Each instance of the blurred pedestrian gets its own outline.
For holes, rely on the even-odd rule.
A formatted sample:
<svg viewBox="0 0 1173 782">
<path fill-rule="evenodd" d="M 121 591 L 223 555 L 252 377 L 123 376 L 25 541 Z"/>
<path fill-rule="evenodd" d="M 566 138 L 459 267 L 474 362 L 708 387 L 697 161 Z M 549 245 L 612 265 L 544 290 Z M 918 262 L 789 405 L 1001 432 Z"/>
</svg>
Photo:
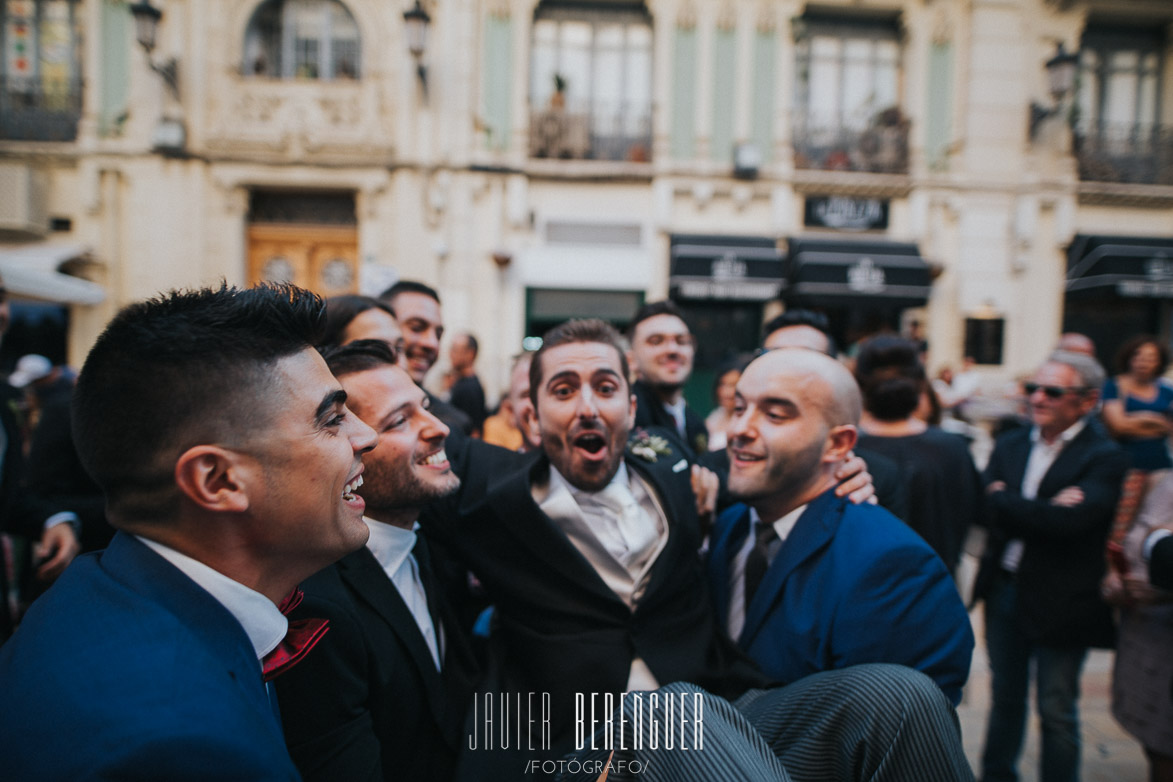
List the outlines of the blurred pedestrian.
<svg viewBox="0 0 1173 782">
<path fill-rule="evenodd" d="M 1173 679 L 1173 593 L 1155 588 L 1149 583 L 1149 568 L 1143 552 L 1144 541 L 1155 528 L 1168 523 L 1173 514 L 1173 473 L 1165 472 L 1147 495 L 1121 546 L 1109 560 L 1113 566 L 1103 583 L 1105 599 L 1118 607 L 1120 620 L 1112 688 L 1112 712 L 1118 722 L 1142 744 L 1150 765 L 1150 782 L 1173 782 L 1173 699 L 1169 695 Z"/>
<path fill-rule="evenodd" d="M 1126 341 L 1117 352 L 1115 363 L 1116 375 L 1104 383 L 1102 418 L 1109 434 L 1121 444 L 1130 456 L 1132 468 L 1144 471 L 1173 468 L 1167 441 L 1173 429 L 1173 388 L 1161 379 L 1169 361 L 1169 349 L 1158 339 L 1149 335 L 1137 335 Z"/>
<path fill-rule="evenodd" d="M 998 439 L 985 472 L 988 538 L 974 590 L 975 599 L 984 600 L 986 637 L 991 673 L 992 701 L 982 758 L 982 778 L 988 782 L 1015 781 L 1027 722 L 1027 699 L 1033 667 L 1042 729 L 1040 782 L 1071 782 L 1079 778 L 1080 748 L 1078 705 L 1081 672 L 1089 647 L 1109 647 L 1115 642 L 1111 610 L 1101 599 L 1100 582 L 1105 571 L 1104 550 L 1128 461 L 1123 451 L 1087 419 L 1096 406 L 1105 375 L 1097 361 L 1083 354 L 1056 351 L 1024 385 L 1030 404 L 1032 427 L 1013 430 Z"/>
<path fill-rule="evenodd" d="M 457 334 L 450 345 L 449 356 L 454 380 L 450 390 L 449 403 L 464 413 L 471 419 L 474 436 L 480 436 L 486 416 L 486 404 L 483 386 L 476 373 L 475 364 L 479 348 L 477 339 L 470 333 Z"/>
<path fill-rule="evenodd" d="M 907 489 L 908 506 L 904 521 L 925 539 L 952 572 L 956 569 L 969 529 L 980 517 L 983 499 L 982 485 L 965 439 L 929 425 L 915 415 L 927 385 L 916 343 L 899 337 L 880 335 L 862 344 L 856 363 L 856 378 L 862 391 L 864 408 L 859 444 L 869 450 L 878 452 L 897 462 Z"/>
<path fill-rule="evenodd" d="M 705 419 L 705 425 L 709 434 L 708 445 L 710 451 L 719 451 L 725 449 L 727 442 L 727 429 L 733 415 L 736 385 L 746 362 L 741 360 L 724 364 L 718 371 L 713 386 L 713 397 L 716 405 Z"/>
</svg>

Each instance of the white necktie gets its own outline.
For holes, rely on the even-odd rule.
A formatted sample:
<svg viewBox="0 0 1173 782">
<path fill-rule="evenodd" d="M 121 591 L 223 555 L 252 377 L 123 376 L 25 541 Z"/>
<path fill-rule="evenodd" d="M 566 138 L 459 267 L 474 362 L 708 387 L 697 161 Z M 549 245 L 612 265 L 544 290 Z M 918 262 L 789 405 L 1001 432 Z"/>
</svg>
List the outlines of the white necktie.
<svg viewBox="0 0 1173 782">
<path fill-rule="evenodd" d="M 612 552 L 625 568 L 633 572 L 639 569 L 647 555 L 657 540 L 655 525 L 640 505 L 627 485 L 619 481 L 612 481 L 597 496 L 598 503 L 614 515 L 615 524 L 623 543 L 623 552 Z"/>
</svg>

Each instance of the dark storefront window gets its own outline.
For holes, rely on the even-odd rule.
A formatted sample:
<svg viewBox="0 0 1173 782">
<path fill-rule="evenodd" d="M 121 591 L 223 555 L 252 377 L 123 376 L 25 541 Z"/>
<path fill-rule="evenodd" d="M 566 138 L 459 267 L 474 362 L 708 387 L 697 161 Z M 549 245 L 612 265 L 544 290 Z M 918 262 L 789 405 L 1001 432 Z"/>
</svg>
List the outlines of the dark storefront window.
<svg viewBox="0 0 1173 782">
<path fill-rule="evenodd" d="M 756 302 L 720 302 L 680 301 L 679 304 L 696 339 L 696 350 L 693 372 L 684 390 L 688 405 L 704 415 L 716 405 L 712 396 L 713 383 L 722 366 L 740 357 L 747 357 L 760 346 L 763 305 Z"/>
<path fill-rule="evenodd" d="M 967 318 L 965 322 L 965 335 L 964 356 L 973 358 L 978 365 L 999 365 L 1003 363 L 1004 325 L 1004 318 Z"/>
</svg>

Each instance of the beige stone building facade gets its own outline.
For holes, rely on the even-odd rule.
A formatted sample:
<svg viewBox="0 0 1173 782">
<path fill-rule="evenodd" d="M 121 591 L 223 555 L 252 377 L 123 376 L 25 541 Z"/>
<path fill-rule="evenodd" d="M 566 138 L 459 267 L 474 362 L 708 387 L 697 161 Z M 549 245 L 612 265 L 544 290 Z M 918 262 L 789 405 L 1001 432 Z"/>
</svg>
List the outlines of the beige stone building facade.
<svg viewBox="0 0 1173 782">
<path fill-rule="evenodd" d="M 1169 339 L 1173 275 L 1173 6 L 1162 0 L 599 0 L 427 0 L 427 43 L 418 59 L 410 50 L 402 0 L 151 0 L 163 12 L 153 53 L 138 47 L 128 4 L 119 0 L 0 0 L 0 267 L 16 300 L 57 302 L 67 327 L 67 359 L 77 365 L 107 319 L 123 304 L 174 286 L 287 278 L 326 293 L 379 290 L 397 277 L 419 279 L 440 289 L 449 330 L 472 330 L 482 342 L 482 372 L 491 397 L 506 382 L 507 358 L 544 328 L 570 315 L 600 315 L 622 324 L 641 301 L 672 296 L 689 312 L 701 341 L 695 395 L 723 360 L 755 347 L 763 319 L 788 306 L 823 310 L 845 345 L 869 330 L 925 325 L 931 370 L 973 354 L 990 385 L 1031 369 L 1067 327 L 1099 339 L 1104 355 L 1131 332 L 1154 331 Z M 1060 46 L 1079 55 L 1072 88 L 1051 94 L 1048 68 Z"/>
</svg>

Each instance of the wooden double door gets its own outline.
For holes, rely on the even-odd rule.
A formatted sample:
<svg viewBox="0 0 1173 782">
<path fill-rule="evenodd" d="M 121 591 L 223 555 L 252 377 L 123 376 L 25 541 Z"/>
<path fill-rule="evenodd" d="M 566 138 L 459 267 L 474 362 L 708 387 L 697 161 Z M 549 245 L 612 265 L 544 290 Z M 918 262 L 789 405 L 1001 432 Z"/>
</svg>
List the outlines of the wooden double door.
<svg viewBox="0 0 1173 782">
<path fill-rule="evenodd" d="M 264 282 L 289 282 L 316 292 L 323 296 L 357 293 L 359 281 L 359 263 L 357 229 L 353 226 L 335 226 L 280 224 L 253 224 L 248 227 L 248 285 Z"/>
</svg>

